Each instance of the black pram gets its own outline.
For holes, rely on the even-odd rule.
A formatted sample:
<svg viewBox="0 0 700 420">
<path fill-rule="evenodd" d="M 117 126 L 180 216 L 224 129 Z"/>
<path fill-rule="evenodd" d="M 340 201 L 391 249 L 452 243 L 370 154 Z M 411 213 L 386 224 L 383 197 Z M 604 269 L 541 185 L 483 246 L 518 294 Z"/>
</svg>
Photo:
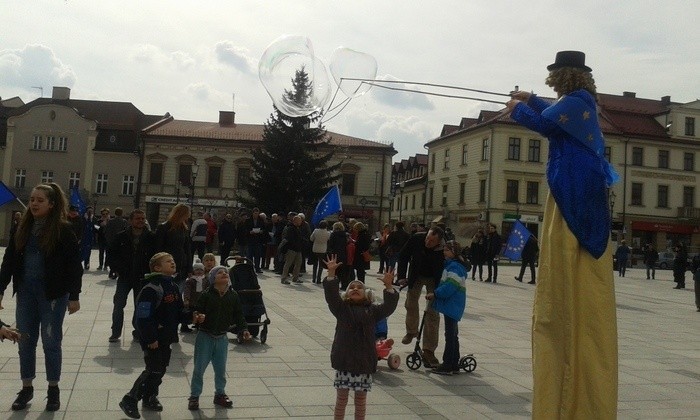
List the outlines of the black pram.
<svg viewBox="0 0 700 420">
<path fill-rule="evenodd" d="M 258 337 L 259 333 L 260 342 L 264 344 L 267 338 L 268 326 L 270 323 L 263 300 L 262 293 L 255 270 L 253 262 L 247 258 L 238 256 L 226 258 L 226 265 L 229 266 L 229 260 L 234 261 L 229 271 L 232 285 L 232 289 L 236 291 L 239 296 L 242 306 L 244 316 L 248 325 L 248 330 L 253 337 Z M 243 338 L 239 331 L 233 330 L 232 333 L 236 333 L 239 344 L 243 342 Z"/>
</svg>

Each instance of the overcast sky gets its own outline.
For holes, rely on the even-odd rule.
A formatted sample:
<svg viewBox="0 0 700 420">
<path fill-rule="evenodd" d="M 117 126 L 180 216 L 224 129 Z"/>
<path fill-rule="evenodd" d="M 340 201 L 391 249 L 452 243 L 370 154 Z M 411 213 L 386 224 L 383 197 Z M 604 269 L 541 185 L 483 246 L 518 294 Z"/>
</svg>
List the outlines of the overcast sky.
<svg viewBox="0 0 700 420">
<path fill-rule="evenodd" d="M 262 124 L 272 112 L 272 102 L 258 78 L 258 63 L 267 46 L 281 35 L 302 35 L 312 40 L 315 56 L 328 65 L 335 48 L 343 46 L 372 55 L 378 63 L 378 78 L 437 83 L 508 93 L 514 86 L 551 96 L 552 92 L 543 81 L 558 50 L 572 49 L 584 51 L 600 93 L 636 92 L 638 97 L 657 99 L 669 94 L 674 102 L 690 102 L 700 97 L 700 1 L 582 1 L 538 0 L 517 1 L 479 0 L 428 1 L 399 0 L 346 0 L 184 1 L 36 0 L 30 1 L 0 0 L 0 97 L 20 96 L 26 103 L 40 96 L 40 85 L 45 96 L 50 96 L 52 86 L 70 86 L 72 98 L 131 102 L 145 113 L 162 115 L 169 111 L 176 119 L 217 121 L 219 110 L 231 110 L 235 93 L 236 122 Z M 328 130 L 377 141 L 393 142 L 399 159 L 425 151 L 422 144 L 438 136 L 443 124 L 458 124 L 461 117 L 476 117 L 481 109 L 500 109 L 498 104 L 389 91 L 375 88 L 351 102 L 338 116 L 325 124 Z"/>
</svg>

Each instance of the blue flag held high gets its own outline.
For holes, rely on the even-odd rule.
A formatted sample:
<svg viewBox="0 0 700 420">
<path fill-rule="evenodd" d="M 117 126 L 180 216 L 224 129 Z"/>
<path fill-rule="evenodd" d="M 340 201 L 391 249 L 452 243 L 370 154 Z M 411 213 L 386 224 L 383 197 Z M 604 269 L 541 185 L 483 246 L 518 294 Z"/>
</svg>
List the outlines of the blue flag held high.
<svg viewBox="0 0 700 420">
<path fill-rule="evenodd" d="M 520 260 L 522 252 L 531 234 L 523 224 L 518 220 L 516 220 L 507 242 L 503 256 L 512 260 Z"/>
<path fill-rule="evenodd" d="M 318 203 L 311 219 L 311 224 L 315 226 L 326 217 L 332 214 L 342 211 L 342 208 L 339 190 L 337 185 L 334 185 Z"/>
<path fill-rule="evenodd" d="M 70 191 L 70 196 L 69 205 L 77 207 L 78 211 L 81 216 L 85 213 L 87 207 L 80 194 L 78 188 L 77 184 L 74 184 Z"/>
<path fill-rule="evenodd" d="M 0 206 L 4 205 L 12 201 L 17 199 L 16 195 L 3 183 L 5 182 L 0 181 Z"/>
</svg>

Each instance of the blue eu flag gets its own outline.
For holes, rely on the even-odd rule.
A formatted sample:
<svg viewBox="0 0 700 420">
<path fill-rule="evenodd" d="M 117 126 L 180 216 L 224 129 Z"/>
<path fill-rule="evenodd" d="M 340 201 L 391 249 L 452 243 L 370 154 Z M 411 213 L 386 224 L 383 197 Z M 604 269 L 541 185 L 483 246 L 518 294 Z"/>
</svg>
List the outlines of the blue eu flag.
<svg viewBox="0 0 700 420">
<path fill-rule="evenodd" d="M 73 184 L 75 185 L 71 188 L 70 197 L 70 205 L 77 207 L 78 211 L 81 216 L 85 213 L 87 207 L 80 194 L 78 188 L 77 184 Z"/>
<path fill-rule="evenodd" d="M 315 226 L 326 217 L 332 214 L 342 211 L 342 208 L 339 190 L 336 184 L 334 185 L 319 202 L 317 205 L 311 220 L 311 224 Z"/>
<path fill-rule="evenodd" d="M 531 234 L 523 224 L 518 220 L 516 220 L 507 242 L 505 251 L 503 255 L 511 260 L 520 260 L 522 252 Z"/>
<path fill-rule="evenodd" d="M 18 199 L 17 198 L 13 192 L 1 181 L 0 182 L 0 206 L 4 205 L 16 199 Z"/>
</svg>

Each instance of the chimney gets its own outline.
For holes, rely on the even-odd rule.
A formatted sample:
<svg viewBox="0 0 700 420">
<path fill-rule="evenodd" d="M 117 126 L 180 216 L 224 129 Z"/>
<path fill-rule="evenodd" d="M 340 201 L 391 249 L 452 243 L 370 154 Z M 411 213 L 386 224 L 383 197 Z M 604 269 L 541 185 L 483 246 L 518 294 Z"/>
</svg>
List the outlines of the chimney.
<svg viewBox="0 0 700 420">
<path fill-rule="evenodd" d="M 228 126 L 235 125 L 235 112 L 233 111 L 219 111 L 219 124 L 222 126 Z"/>
<path fill-rule="evenodd" d="M 62 87 L 54 86 L 53 88 L 52 95 L 52 99 L 61 100 L 69 100 L 70 98 L 70 88 L 66 87 Z"/>
<path fill-rule="evenodd" d="M 632 92 L 624 91 L 623 93 L 623 97 L 631 98 L 635 98 L 636 96 L 636 92 Z"/>
<path fill-rule="evenodd" d="M 661 104 L 664 106 L 669 106 L 671 102 L 671 96 L 663 96 L 661 99 Z"/>
</svg>

